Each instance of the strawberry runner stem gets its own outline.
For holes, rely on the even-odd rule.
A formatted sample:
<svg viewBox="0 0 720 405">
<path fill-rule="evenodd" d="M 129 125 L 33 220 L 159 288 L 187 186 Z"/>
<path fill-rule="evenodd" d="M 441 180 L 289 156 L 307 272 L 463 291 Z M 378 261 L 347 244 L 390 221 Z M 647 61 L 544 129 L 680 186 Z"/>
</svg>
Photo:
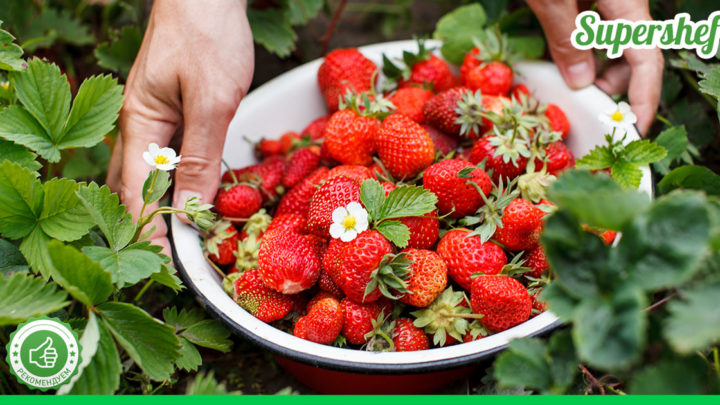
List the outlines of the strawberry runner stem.
<svg viewBox="0 0 720 405">
<path fill-rule="evenodd" d="M 155 168 L 153 175 L 151 183 L 147 191 L 147 196 L 151 195 L 154 189 L 154 186 L 156 182 L 157 178 L 159 174 L 159 170 Z M 147 206 L 147 198 L 143 199 L 143 204 L 140 212 L 139 217 L 142 217 Z"/>
</svg>

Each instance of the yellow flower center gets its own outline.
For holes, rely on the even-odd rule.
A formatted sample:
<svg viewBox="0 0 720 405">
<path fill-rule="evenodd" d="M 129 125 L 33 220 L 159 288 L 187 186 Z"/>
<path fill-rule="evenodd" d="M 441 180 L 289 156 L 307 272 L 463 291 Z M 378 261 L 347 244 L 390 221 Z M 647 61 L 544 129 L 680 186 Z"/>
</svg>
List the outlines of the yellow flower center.
<svg viewBox="0 0 720 405">
<path fill-rule="evenodd" d="M 5 81 L 0 84 L 4 90 L 8 90 L 9 88 L 9 82 Z"/>
<path fill-rule="evenodd" d="M 610 117 L 613 121 L 620 122 L 624 119 L 624 115 L 618 110 L 616 110 Z"/>
<path fill-rule="evenodd" d="M 349 215 L 343 219 L 343 226 L 347 229 L 352 229 L 354 228 L 356 224 L 356 220 L 353 216 Z"/>
<path fill-rule="evenodd" d="M 167 164 L 169 163 L 169 159 L 167 157 L 160 155 L 159 155 L 154 158 L 154 162 L 159 165 L 163 164 Z"/>
</svg>

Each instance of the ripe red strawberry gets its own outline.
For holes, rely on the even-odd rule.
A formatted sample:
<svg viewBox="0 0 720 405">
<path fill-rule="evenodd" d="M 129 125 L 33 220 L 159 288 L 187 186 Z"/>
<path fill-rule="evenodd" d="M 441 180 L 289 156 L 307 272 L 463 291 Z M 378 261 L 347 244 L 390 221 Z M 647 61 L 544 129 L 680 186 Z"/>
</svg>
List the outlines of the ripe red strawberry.
<svg viewBox="0 0 720 405">
<path fill-rule="evenodd" d="M 503 116 L 503 108 L 511 102 L 511 100 L 503 96 L 499 96 L 483 95 L 481 104 L 483 108 L 486 112 L 494 113 L 501 117 Z M 492 121 L 486 117 L 482 117 L 482 124 L 480 134 L 481 135 L 493 130 L 494 125 Z M 470 136 L 475 140 L 479 137 Z"/>
<path fill-rule="evenodd" d="M 306 219 L 302 215 L 294 214 L 283 214 L 281 215 L 276 215 L 272 220 L 268 226 L 265 232 L 268 232 L 274 229 L 281 229 L 288 232 L 292 232 L 296 233 L 301 234 L 305 233 L 306 223 Z"/>
<path fill-rule="evenodd" d="M 395 351 L 408 351 L 427 350 L 430 346 L 429 339 L 422 329 L 414 326 L 413 321 L 407 318 L 400 318 L 395 321 L 395 325 L 392 336 Z"/>
<path fill-rule="evenodd" d="M 296 214 L 306 218 L 309 208 L 311 199 L 316 190 L 318 185 L 327 178 L 329 170 L 324 167 L 320 167 L 312 173 L 284 195 L 279 204 L 275 215 L 278 216 L 285 214 Z"/>
<path fill-rule="evenodd" d="M 421 126 L 404 115 L 398 114 L 392 114 L 383 121 L 381 129 L 376 133 L 375 142 L 379 157 L 390 174 L 399 179 L 411 179 L 430 165 L 434 159 L 434 146 L 429 134 Z"/>
<path fill-rule="evenodd" d="M 282 180 L 283 186 L 289 189 L 297 184 L 315 170 L 319 165 L 319 151 L 314 150 L 313 147 L 305 147 L 294 152 L 290 158 Z"/>
<path fill-rule="evenodd" d="M 375 175 L 371 169 L 365 166 L 357 165 L 340 165 L 330 169 L 327 178 L 328 180 L 335 177 L 342 176 L 347 177 L 354 180 L 360 184 L 364 181 L 368 179 L 375 179 Z"/>
<path fill-rule="evenodd" d="M 324 238 L 320 237 L 316 235 L 309 234 L 307 235 L 303 235 L 305 238 L 311 245 L 316 254 L 318 259 L 318 262 L 320 265 L 328 247 L 328 241 Z"/>
<path fill-rule="evenodd" d="M 543 223 L 542 219 L 545 215 L 545 213 L 529 201 L 521 198 L 516 198 L 505 208 L 502 218 L 502 227 L 498 227 L 494 234 L 493 238 L 504 246 L 508 251 L 515 251 L 530 250 L 536 246 L 542 231 Z"/>
<path fill-rule="evenodd" d="M 330 344 L 337 338 L 341 331 L 343 326 L 343 311 L 339 301 L 331 297 L 323 297 L 314 304 L 310 309 L 307 315 L 299 318 L 295 325 L 293 333 L 297 337 L 322 344 Z"/>
<path fill-rule="evenodd" d="M 343 251 L 346 244 L 339 239 L 331 239 L 322 261 L 322 270 L 328 275 L 335 286 L 342 289 L 341 284 L 342 279 L 340 277 L 340 269 L 343 257 Z M 326 291 L 333 288 L 326 284 L 326 288 L 322 288 L 322 284 L 321 288 Z M 342 292 L 343 296 L 344 292 Z"/>
<path fill-rule="evenodd" d="M 453 151 L 457 149 L 459 145 L 457 138 L 447 135 L 431 126 L 427 125 L 421 125 L 427 131 L 431 138 L 433 142 L 436 151 L 439 151 L 442 155 L 446 155 Z"/>
<path fill-rule="evenodd" d="M 361 345 L 369 341 L 365 336 L 374 329 L 372 321 L 377 319 L 382 311 L 381 307 L 378 303 L 362 304 L 356 303 L 345 297 L 341 302 L 344 315 L 344 320 L 342 334 L 350 344 Z"/>
<path fill-rule="evenodd" d="M 239 234 L 233 225 L 227 222 L 220 222 L 209 232 L 213 235 L 205 240 L 205 248 L 209 254 L 208 258 L 218 265 L 223 266 L 231 264 L 236 261 L 235 251 L 237 250 L 239 238 Z"/>
<path fill-rule="evenodd" d="M 541 277 L 544 272 L 548 269 L 548 263 L 542 246 L 539 244 L 534 248 L 525 253 L 523 258 L 525 261 L 524 266 L 531 269 L 532 271 L 524 274 L 531 277 L 536 278 Z"/>
<path fill-rule="evenodd" d="M 352 241 L 343 243 L 344 247 L 339 257 L 338 272 L 340 282 L 336 283 L 345 293 L 349 299 L 359 303 L 368 303 L 376 301 L 383 295 L 377 287 L 366 295 L 366 288 L 371 281 L 371 273 L 379 267 L 386 255 L 392 253 L 392 247 L 389 241 L 379 232 L 372 230 L 368 230 L 361 233 Z M 333 271 L 327 270 L 331 275 Z"/>
<path fill-rule="evenodd" d="M 404 115 L 417 123 L 421 124 L 425 121 L 425 117 L 423 113 L 423 107 L 426 101 L 433 97 L 434 95 L 431 91 L 418 87 L 405 87 L 397 90 L 389 99 L 396 106 L 396 113 Z"/>
<path fill-rule="evenodd" d="M 293 131 L 289 131 L 280 136 L 280 141 L 282 145 L 282 154 L 288 154 L 292 149 L 296 142 L 301 139 L 300 135 Z"/>
<path fill-rule="evenodd" d="M 425 249 L 430 249 L 435 243 L 439 236 L 439 220 L 437 217 L 437 212 L 435 210 L 420 217 L 406 217 L 397 219 L 406 226 L 407 226 L 410 232 L 407 248 Z"/>
<path fill-rule="evenodd" d="M 448 64 L 443 60 L 431 53 L 431 50 L 426 48 L 423 39 L 418 40 L 418 50 L 416 53 L 408 52 L 403 53 L 403 61 L 405 66 L 401 68 L 396 65 L 388 58 L 384 56 L 383 71 L 386 77 L 393 81 L 397 81 L 399 88 L 418 87 L 428 88 L 437 92 L 441 92 L 457 85 L 458 80 L 453 74 Z"/>
<path fill-rule="evenodd" d="M 562 133 L 562 140 L 566 139 L 569 133 L 570 129 L 570 124 L 565 114 L 560 107 L 554 104 L 547 104 L 544 115 L 549 119 L 552 131 L 556 131 Z"/>
<path fill-rule="evenodd" d="M 304 308 L 304 312 L 307 313 L 311 312 L 313 307 L 322 300 L 326 298 L 332 298 L 336 299 L 340 302 L 340 299 L 325 291 L 320 291 L 315 294 L 310 300 L 308 300 Z"/>
<path fill-rule="evenodd" d="M 348 90 L 355 92 L 361 92 L 370 90 L 374 86 L 373 79 L 377 70 L 377 66 L 370 60 L 364 56 L 355 48 L 348 49 L 336 49 L 327 54 L 323 62 L 318 71 L 318 83 L 322 94 L 328 106 L 330 112 L 335 112 L 338 108 L 340 98 L 343 97 Z"/>
<path fill-rule="evenodd" d="M 332 212 L 339 207 L 345 207 L 351 202 L 360 202 L 360 185 L 355 181 L 347 177 L 339 176 L 328 180 L 315 192 L 310 202 L 308 213 L 308 220 L 307 224 L 308 232 L 325 238 L 329 238 L 329 228 L 332 223 Z"/>
<path fill-rule="evenodd" d="M 603 240 L 605 244 L 610 245 L 615 239 L 617 232 L 612 230 L 607 230 L 600 235 Z"/>
<path fill-rule="evenodd" d="M 238 304 L 252 315 L 264 322 L 272 322 L 280 319 L 286 316 L 293 308 L 293 302 L 291 297 L 282 294 L 267 287 L 263 282 L 257 269 L 251 269 L 244 272 L 234 283 L 234 293 L 233 298 Z"/>
<path fill-rule="evenodd" d="M 217 211 L 220 216 L 230 218 L 248 218 L 262 207 L 262 197 L 257 188 L 242 184 L 232 186 L 229 190 L 220 189 L 217 195 L 215 203 Z"/>
<path fill-rule="evenodd" d="M 531 295 L 532 307 L 532 317 L 539 315 L 541 313 L 546 311 L 547 307 L 547 303 L 541 300 L 540 300 L 539 296 L 542 292 L 542 288 Z"/>
<path fill-rule="evenodd" d="M 550 144 L 545 147 L 545 160 L 547 163 L 547 171 L 548 173 L 556 176 L 568 169 L 573 167 L 575 162 L 574 157 L 566 145 L 561 140 Z M 544 166 L 544 161 L 536 157 L 535 162 L 536 171 L 540 169 Z"/>
<path fill-rule="evenodd" d="M 403 295 L 400 299 L 401 302 L 421 308 L 426 307 L 431 303 L 444 291 L 447 284 L 447 268 L 446 264 L 438 254 L 429 250 L 409 248 L 402 251 L 405 252 L 405 258 L 411 261 L 410 269 L 412 273 L 409 279 L 407 280 L 409 293 Z"/>
<path fill-rule="evenodd" d="M 481 339 L 489 334 L 489 333 L 482 325 L 478 320 L 474 320 L 469 326 L 468 330 L 463 337 L 463 342 L 466 343 Z"/>
<path fill-rule="evenodd" d="M 510 95 L 511 93 L 511 98 L 512 98 L 517 101 L 520 102 L 524 95 L 525 97 L 530 96 L 530 92 L 526 85 L 522 84 L 516 84 L 512 89 Z"/>
<path fill-rule="evenodd" d="M 301 131 L 301 135 L 309 135 L 311 140 L 319 140 L 324 138 L 324 132 L 328 122 L 330 118 L 330 115 L 325 115 L 314 120 L 306 127 Z"/>
<path fill-rule="evenodd" d="M 351 109 L 345 109 L 336 112 L 331 117 L 325 130 L 325 143 L 330 156 L 343 164 L 352 165 L 369 165 L 372 161 L 372 156 L 375 151 L 375 146 L 374 139 L 376 132 L 380 129 L 381 123 L 377 118 L 364 116 Z"/>
<path fill-rule="evenodd" d="M 489 331 L 497 333 L 510 328 L 528 320 L 531 314 L 532 306 L 532 301 L 525 287 L 519 281 L 507 276 L 497 275 L 495 276 L 481 276 L 473 279 L 471 290 L 471 305 L 473 312 L 484 316 L 480 319 L 481 324 Z"/>
<path fill-rule="evenodd" d="M 259 190 L 263 198 L 263 202 L 267 202 L 274 199 L 277 195 L 277 187 L 281 184 L 286 165 L 285 160 L 283 156 L 275 155 L 267 158 L 259 164 L 255 164 L 241 169 L 232 170 L 238 182 L 251 184 L 259 186 Z M 223 183 L 233 183 L 234 179 L 229 171 L 224 173 L 222 180 Z"/>
<path fill-rule="evenodd" d="M 321 290 L 326 292 L 338 298 L 344 297 L 344 293 L 341 288 L 337 286 L 330 275 L 322 268 L 318 281 L 318 285 Z"/>
<path fill-rule="evenodd" d="M 261 157 L 265 157 L 279 155 L 283 155 L 283 145 L 280 140 L 274 139 L 263 139 L 256 143 L 255 152 L 257 156 Z"/>
<path fill-rule="evenodd" d="M 312 287 L 318 279 L 320 271 L 320 263 L 313 245 L 305 236 L 279 229 L 264 233 L 260 246 L 258 259 L 259 269 L 264 282 L 267 286 L 284 294 L 294 294 Z"/>
<path fill-rule="evenodd" d="M 466 290 L 470 290 L 472 281 L 471 276 L 477 273 L 492 275 L 499 274 L 507 263 L 506 255 L 500 246 L 491 242 L 482 243 L 481 237 L 476 235 L 468 236 L 470 231 L 466 229 L 454 229 L 447 232 L 441 239 L 437 247 L 437 252 L 447 264 L 449 277 Z"/>
<path fill-rule="evenodd" d="M 514 178 L 524 173 L 528 162 L 528 158 L 520 154 L 514 159 L 507 157 L 502 154 L 497 154 L 497 147 L 493 143 L 498 142 L 502 139 L 495 134 L 488 134 L 476 141 L 469 156 L 470 163 L 477 164 L 485 160 L 486 170 L 490 171 L 492 168 L 492 179 L 496 182 L 502 177 L 505 183 Z"/>
<path fill-rule="evenodd" d="M 460 134 L 461 125 L 456 122 L 458 115 L 456 111 L 458 101 L 462 99 L 464 93 L 469 90 L 465 87 L 455 87 L 439 93 L 427 101 L 423 107 L 423 113 L 428 124 L 447 134 L 457 136 Z"/>
<path fill-rule="evenodd" d="M 478 60 L 471 53 L 467 54 L 461 68 L 461 74 L 463 85 L 474 91 L 479 90 L 485 95 L 507 95 L 512 85 L 514 77 L 512 69 L 507 65 L 498 61 L 493 61 L 486 63 L 481 62 L 477 63 L 472 59 Z"/>
<path fill-rule="evenodd" d="M 454 218 L 460 218 L 475 213 L 484 203 L 482 197 L 476 188 L 467 181 L 474 181 L 486 196 L 491 192 L 492 184 L 487 174 L 481 169 L 466 161 L 455 159 L 446 159 L 432 165 L 425 170 L 423 181 L 423 187 L 437 195 L 438 201 L 437 206 L 441 215 L 449 214 Z"/>
</svg>

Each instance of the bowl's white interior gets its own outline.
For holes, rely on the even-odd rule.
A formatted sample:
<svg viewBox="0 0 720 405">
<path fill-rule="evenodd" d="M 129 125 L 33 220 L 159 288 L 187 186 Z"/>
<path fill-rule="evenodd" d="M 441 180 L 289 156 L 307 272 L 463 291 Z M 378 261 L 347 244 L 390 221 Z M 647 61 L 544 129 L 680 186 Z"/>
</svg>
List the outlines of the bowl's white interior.
<svg viewBox="0 0 720 405">
<path fill-rule="evenodd" d="M 510 339 L 534 334 L 558 321 L 554 314 L 546 312 L 516 327 L 474 342 L 417 352 L 376 353 L 325 346 L 294 337 L 253 317 L 234 302 L 222 289 L 219 277 L 204 260 L 198 234 L 190 227 L 172 217 L 172 233 L 176 255 L 187 273 L 188 281 L 196 286 L 205 302 L 219 309 L 233 322 L 262 338 L 284 348 L 331 360 L 372 364 L 410 364 L 450 359 L 492 350 L 507 344 Z M 282 75 L 260 87 L 247 96 L 239 107 L 228 129 L 223 157 L 231 167 L 242 167 L 254 163 L 253 151 L 246 138 L 254 141 L 264 137 L 277 137 L 289 130 L 301 131 L 312 120 L 327 113 L 316 83 L 316 74 L 322 60 L 315 60 Z M 554 65 L 547 62 L 524 62 L 517 65 L 518 75 L 516 81 L 523 83 L 542 101 L 555 103 L 565 111 L 571 123 L 571 133 L 566 143 L 577 157 L 582 156 L 596 145 L 604 143 L 605 130 L 596 117 L 599 113 L 613 106 L 613 102 L 605 93 L 593 86 L 575 91 L 568 88 Z M 400 57 L 403 50 L 417 50 L 415 41 L 399 41 L 360 47 L 360 51 L 380 66 L 383 52 L 390 57 Z M 651 195 L 651 182 L 649 168 L 643 169 L 641 188 Z M 637 140 L 639 136 L 634 130 L 627 136 L 627 141 Z M 428 46 L 440 46 L 435 41 L 428 41 Z"/>
</svg>

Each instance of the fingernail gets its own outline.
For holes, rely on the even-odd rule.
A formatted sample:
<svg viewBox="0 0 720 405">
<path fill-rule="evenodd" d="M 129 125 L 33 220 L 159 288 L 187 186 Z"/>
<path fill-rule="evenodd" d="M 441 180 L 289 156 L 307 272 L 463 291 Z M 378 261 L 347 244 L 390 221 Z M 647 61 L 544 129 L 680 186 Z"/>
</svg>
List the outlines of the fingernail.
<svg viewBox="0 0 720 405">
<path fill-rule="evenodd" d="M 574 88 L 580 88 L 585 87 L 593 83 L 594 79 L 594 71 L 588 62 L 580 62 L 567 67 L 566 72 L 568 79 L 569 85 Z"/>
<path fill-rule="evenodd" d="M 203 198 L 200 193 L 187 190 L 181 190 L 176 192 L 174 196 L 174 200 L 173 205 L 175 208 L 182 209 L 184 208 L 187 200 L 193 197 L 197 197 L 199 199 Z"/>
</svg>

